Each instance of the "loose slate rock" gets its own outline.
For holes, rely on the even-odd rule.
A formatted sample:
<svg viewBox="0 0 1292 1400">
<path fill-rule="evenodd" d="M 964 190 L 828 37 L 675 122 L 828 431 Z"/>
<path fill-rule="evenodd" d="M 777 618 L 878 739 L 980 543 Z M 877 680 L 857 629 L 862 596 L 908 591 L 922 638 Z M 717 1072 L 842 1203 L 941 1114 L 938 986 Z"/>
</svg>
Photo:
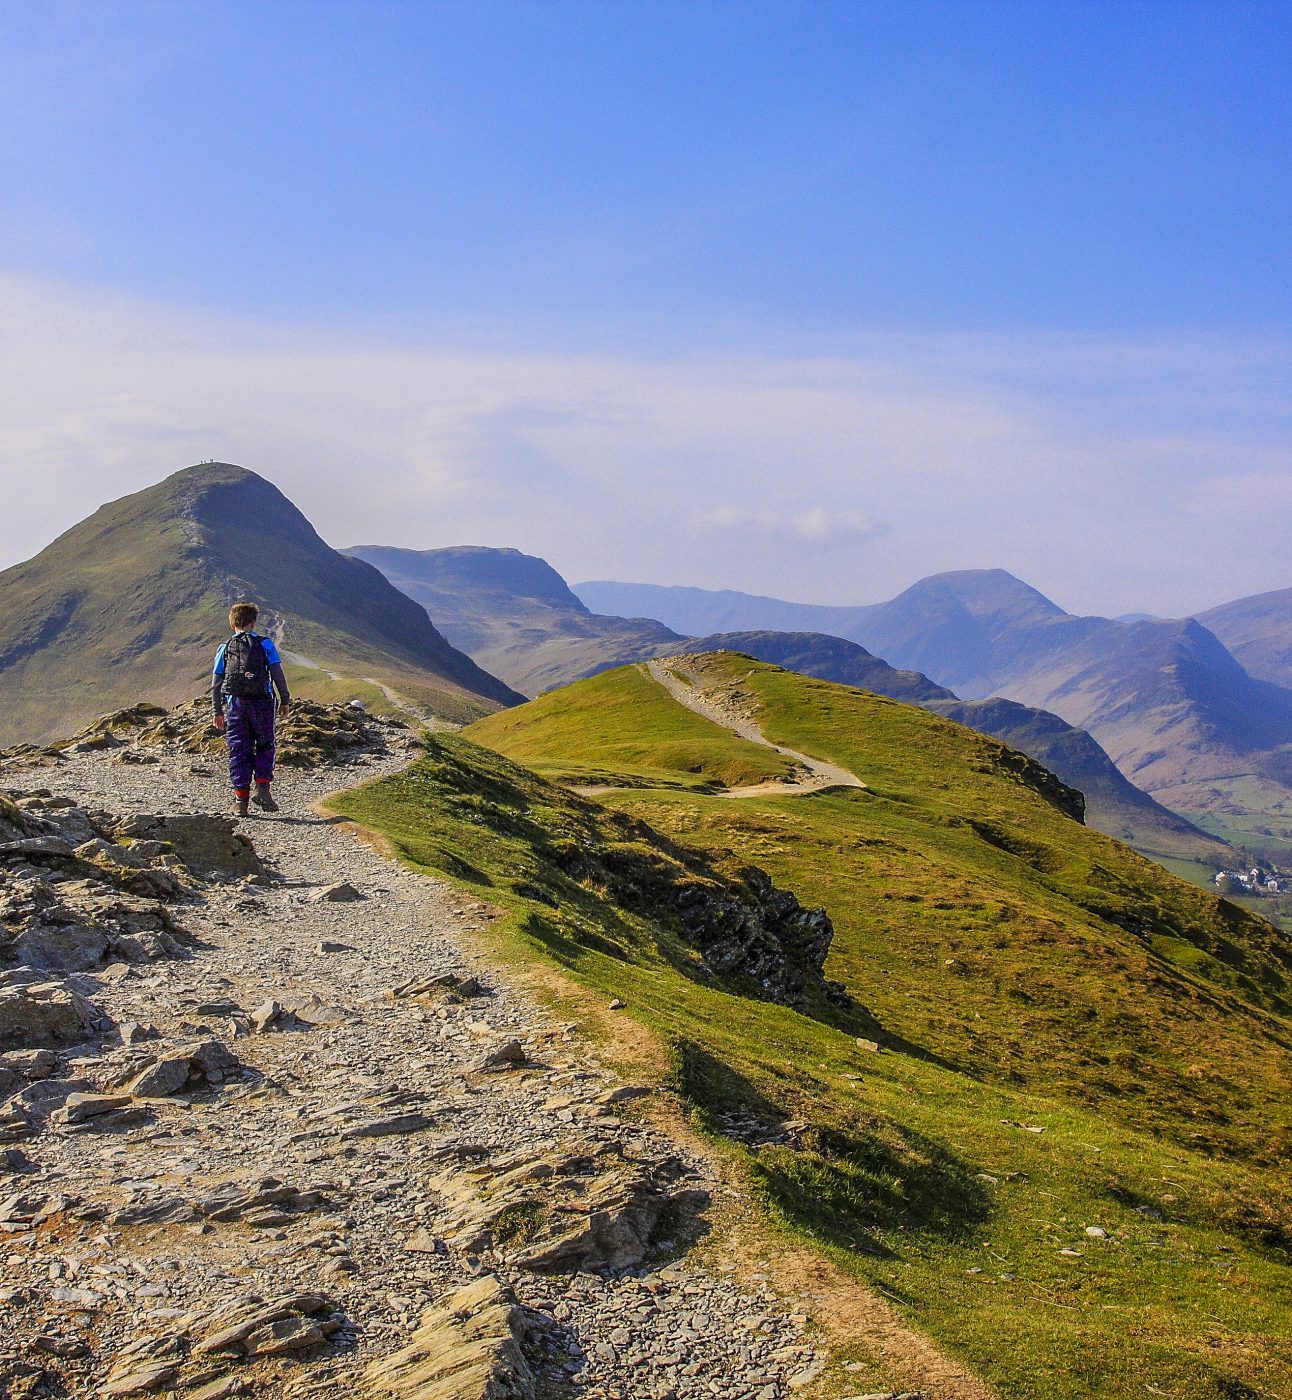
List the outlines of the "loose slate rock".
<svg viewBox="0 0 1292 1400">
<path fill-rule="evenodd" d="M 330 902 L 334 903 L 359 901 L 365 897 L 349 882 L 340 882 L 323 887 L 313 892 L 310 897 L 312 902 Z"/>
<path fill-rule="evenodd" d="M 266 1300 L 253 1295 L 216 1310 L 198 1325 L 207 1334 L 194 1344 L 193 1352 L 205 1355 L 221 1353 L 247 1354 L 249 1339 L 257 1337 L 256 1345 L 269 1344 L 268 1330 L 276 1323 L 293 1318 L 315 1318 L 332 1310 L 326 1298 L 310 1294 L 294 1294 Z M 340 1324 L 328 1321 L 317 1324 L 319 1340 L 339 1329 Z M 298 1331 L 294 1334 L 299 1337 L 305 1334 Z"/>
<path fill-rule="evenodd" d="M 527 1054 L 520 1042 L 512 1038 L 485 1056 L 480 1062 L 478 1068 L 482 1071 L 500 1071 L 524 1066 L 529 1063 Z"/>
<path fill-rule="evenodd" d="M 177 1368 L 169 1363 L 158 1363 L 111 1374 L 104 1383 L 102 1390 L 103 1396 L 128 1396 L 155 1393 L 170 1385 L 178 1376 Z"/>
<path fill-rule="evenodd" d="M 81 1041 L 99 1022 L 92 1003 L 64 983 L 51 981 L 11 985 L 0 989 L 0 1047 L 31 1048 Z"/>
<path fill-rule="evenodd" d="M 149 815 L 141 814 L 130 818 L 119 826 L 116 834 L 135 841 L 149 840 L 167 843 L 186 867 L 194 873 L 207 879 L 226 879 L 262 874 L 262 866 L 251 839 L 237 829 L 235 818 L 200 814 Z"/>
<path fill-rule="evenodd" d="M 61 1108 L 50 1115 L 54 1121 L 69 1125 L 77 1124 L 130 1107 L 132 1100 L 129 1094 L 105 1094 L 73 1093 L 68 1095 Z"/>
<path fill-rule="evenodd" d="M 217 1039 L 191 1044 L 157 1056 L 146 1068 L 125 1080 L 124 1089 L 137 1097 L 154 1098 L 172 1096 L 188 1089 L 220 1085 L 241 1071 L 241 1064 L 229 1049 Z"/>
</svg>

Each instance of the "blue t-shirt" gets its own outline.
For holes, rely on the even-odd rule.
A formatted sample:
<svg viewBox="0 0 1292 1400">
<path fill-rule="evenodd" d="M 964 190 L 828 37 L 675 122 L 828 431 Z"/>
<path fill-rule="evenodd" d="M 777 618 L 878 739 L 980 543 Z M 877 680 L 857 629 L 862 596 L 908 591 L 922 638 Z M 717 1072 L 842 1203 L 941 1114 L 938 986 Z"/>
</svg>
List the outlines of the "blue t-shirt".
<svg viewBox="0 0 1292 1400">
<path fill-rule="evenodd" d="M 280 663 L 280 656 L 272 639 L 264 637 L 254 631 L 247 634 L 253 637 L 259 637 L 265 654 L 267 664 L 271 667 Z M 222 680 L 225 672 L 225 661 L 228 642 L 219 647 L 216 654 L 213 670 L 213 677 Z M 273 693 L 272 675 L 267 684 L 267 694 L 272 697 Z"/>
</svg>

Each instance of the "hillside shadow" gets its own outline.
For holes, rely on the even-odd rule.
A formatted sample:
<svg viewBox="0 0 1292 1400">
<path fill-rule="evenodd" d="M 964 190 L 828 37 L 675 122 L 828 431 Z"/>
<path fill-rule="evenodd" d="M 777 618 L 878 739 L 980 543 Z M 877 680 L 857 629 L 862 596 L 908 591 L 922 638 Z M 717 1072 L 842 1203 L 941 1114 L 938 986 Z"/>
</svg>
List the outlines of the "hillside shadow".
<svg viewBox="0 0 1292 1400">
<path fill-rule="evenodd" d="M 752 1170 L 767 1196 L 787 1221 L 834 1247 L 885 1257 L 894 1254 L 886 1239 L 894 1234 L 933 1236 L 944 1242 L 964 1241 L 991 1218 L 993 1206 L 987 1183 L 978 1179 L 980 1169 L 938 1140 L 906 1126 L 877 1118 L 849 1126 L 794 1120 L 739 1071 L 693 1041 L 680 1041 L 674 1046 L 675 1085 L 708 1131 L 740 1143 L 753 1153 Z"/>
</svg>

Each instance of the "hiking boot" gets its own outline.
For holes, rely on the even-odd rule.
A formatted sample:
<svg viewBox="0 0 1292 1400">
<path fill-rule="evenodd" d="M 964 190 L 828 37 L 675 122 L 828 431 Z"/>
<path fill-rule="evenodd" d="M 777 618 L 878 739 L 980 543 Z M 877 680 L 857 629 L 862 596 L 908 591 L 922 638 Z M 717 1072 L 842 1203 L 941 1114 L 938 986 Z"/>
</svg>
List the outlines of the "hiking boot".
<svg viewBox="0 0 1292 1400">
<path fill-rule="evenodd" d="M 269 784 L 257 784 L 252 800 L 259 809 L 268 812 L 276 812 L 280 810 L 273 798 Z"/>
<path fill-rule="evenodd" d="M 249 815 L 248 799 L 248 795 L 238 793 L 234 793 L 234 811 L 236 816 L 245 817 Z"/>
</svg>

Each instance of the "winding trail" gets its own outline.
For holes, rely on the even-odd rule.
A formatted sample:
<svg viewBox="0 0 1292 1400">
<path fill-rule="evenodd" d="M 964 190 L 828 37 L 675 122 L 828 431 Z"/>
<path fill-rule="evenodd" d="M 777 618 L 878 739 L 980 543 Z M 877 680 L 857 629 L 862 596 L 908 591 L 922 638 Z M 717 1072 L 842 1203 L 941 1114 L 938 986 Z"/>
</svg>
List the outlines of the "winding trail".
<svg viewBox="0 0 1292 1400">
<path fill-rule="evenodd" d="M 407 700 L 389 686 L 375 677 L 364 676 L 359 678 L 365 683 L 379 689 L 396 712 L 431 730 L 438 730 L 457 727 L 437 719 L 429 708 L 418 706 Z M 290 650 L 280 643 L 279 652 L 284 661 L 314 670 L 334 681 L 341 681 L 347 679 L 343 674 L 323 666 L 311 657 Z"/>
<path fill-rule="evenodd" d="M 648 674 L 683 706 L 749 742 L 767 747 L 795 761 L 804 771 L 804 775 L 726 789 L 722 796 L 738 799 L 772 796 L 803 796 L 838 787 L 867 788 L 866 784 L 851 771 L 768 740 L 751 716 L 741 713 L 732 696 L 703 690 L 701 677 L 687 656 L 651 660 L 645 663 Z"/>
</svg>

